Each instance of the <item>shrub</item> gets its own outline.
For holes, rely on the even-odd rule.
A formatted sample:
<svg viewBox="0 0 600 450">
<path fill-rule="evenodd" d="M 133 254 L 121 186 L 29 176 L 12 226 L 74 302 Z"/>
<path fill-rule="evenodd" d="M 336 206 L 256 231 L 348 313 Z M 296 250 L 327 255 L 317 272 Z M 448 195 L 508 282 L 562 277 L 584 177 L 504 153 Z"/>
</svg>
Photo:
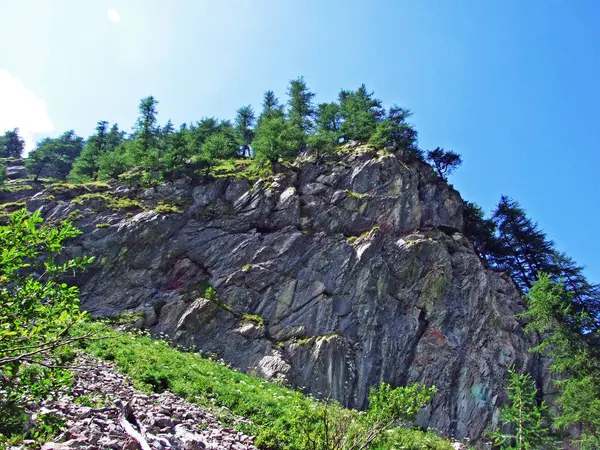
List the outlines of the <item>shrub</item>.
<svg viewBox="0 0 600 450">
<path fill-rule="evenodd" d="M 79 311 L 78 288 L 69 286 L 61 281 L 61 275 L 83 268 L 92 258 L 76 258 L 59 264 L 55 260 L 61 252 L 63 241 L 81 233 L 68 222 L 64 222 L 58 227 L 41 226 L 43 221 L 38 211 L 30 215 L 25 209 L 10 215 L 10 224 L 0 227 L 0 247 L 4 250 L 0 255 L 0 437 L 22 432 L 21 428 L 29 419 L 28 403 L 49 395 L 58 388 L 69 384 L 69 374 L 59 366 L 71 355 L 70 345 L 89 336 L 88 334 L 72 332 L 74 326 L 84 321 L 86 315 Z M 28 432 L 28 436 L 34 436 L 35 429 Z M 49 426 L 43 420 L 39 426 Z"/>
</svg>

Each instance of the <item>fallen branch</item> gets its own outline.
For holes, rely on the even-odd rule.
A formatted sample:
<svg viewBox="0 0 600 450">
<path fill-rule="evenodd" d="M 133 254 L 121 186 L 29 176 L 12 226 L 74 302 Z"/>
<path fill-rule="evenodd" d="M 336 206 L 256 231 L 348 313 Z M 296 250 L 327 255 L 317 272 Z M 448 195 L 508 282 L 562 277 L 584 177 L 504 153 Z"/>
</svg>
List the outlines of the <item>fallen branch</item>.
<svg viewBox="0 0 600 450">
<path fill-rule="evenodd" d="M 146 439 L 146 433 L 144 428 L 141 423 L 137 420 L 129 403 L 127 402 L 123 403 L 119 399 L 116 403 L 119 407 L 121 411 L 120 420 L 120 424 L 124 430 L 128 435 L 139 443 L 141 450 L 152 450 Z"/>
</svg>

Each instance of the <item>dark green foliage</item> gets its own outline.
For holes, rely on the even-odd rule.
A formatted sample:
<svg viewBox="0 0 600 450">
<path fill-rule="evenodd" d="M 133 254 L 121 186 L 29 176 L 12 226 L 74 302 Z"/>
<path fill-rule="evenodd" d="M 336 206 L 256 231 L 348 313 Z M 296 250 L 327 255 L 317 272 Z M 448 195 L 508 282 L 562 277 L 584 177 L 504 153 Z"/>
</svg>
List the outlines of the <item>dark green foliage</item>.
<svg viewBox="0 0 600 450">
<path fill-rule="evenodd" d="M 263 102 L 262 107 L 263 105 L 263 109 L 260 117 L 268 115 L 272 113 L 277 113 L 282 112 L 283 108 L 279 103 L 279 101 L 272 90 L 267 90 L 264 94 Z"/>
<path fill-rule="evenodd" d="M 409 110 L 394 105 L 389 110 L 386 118 L 378 123 L 375 131 L 368 142 L 378 148 L 384 148 L 390 146 L 403 150 L 405 155 L 406 159 L 422 159 L 422 155 L 417 146 L 417 132 L 406 120 L 412 115 Z"/>
<path fill-rule="evenodd" d="M 553 263 L 554 247 L 553 242 L 547 239 L 545 233 L 539 229 L 538 224 L 531 220 L 517 202 L 506 196 L 502 196 L 500 201 L 493 215 L 492 219 L 496 225 L 498 234 L 497 246 L 493 249 L 495 264 L 509 270 L 513 279 L 524 291 L 529 289 L 535 281 L 539 272 L 547 272 L 556 273 L 556 268 Z"/>
<path fill-rule="evenodd" d="M 549 274 L 541 274 L 538 280 L 528 292 L 528 309 L 522 316 L 528 320 L 526 331 L 536 333 L 543 337 L 540 344 L 530 350 L 548 356 L 552 362 L 550 370 L 558 376 L 555 382 L 560 392 L 557 402 L 560 408 L 560 414 L 554 420 L 554 426 L 560 429 L 575 427 L 581 431 L 581 437 L 576 439 L 583 449 L 600 449 L 600 332 L 598 328 L 599 315 L 590 316 L 588 311 L 582 309 L 573 291 L 568 291 L 563 283 L 553 281 Z"/>
<path fill-rule="evenodd" d="M 489 262 L 490 255 L 488 251 L 496 246 L 496 224 L 490 219 L 486 219 L 483 211 L 477 204 L 466 201 L 463 201 L 463 210 L 464 232 L 471 240 L 475 250 L 480 258 Z"/>
<path fill-rule="evenodd" d="M 141 99 L 139 106 L 139 115 L 136 124 L 134 134 L 134 138 L 140 142 L 139 148 L 143 153 L 158 145 L 159 128 L 157 125 L 157 108 L 158 102 L 152 95 Z"/>
<path fill-rule="evenodd" d="M 241 156 L 246 157 L 251 157 L 251 152 L 250 148 L 254 135 L 255 115 L 252 106 L 248 105 L 238 109 L 236 114 L 235 125 L 235 129 L 238 143 L 241 149 Z"/>
<path fill-rule="evenodd" d="M 79 156 L 82 151 L 84 142 L 82 138 L 76 135 L 73 130 L 69 130 L 57 138 L 46 138 L 39 142 L 37 146 L 29 155 L 25 162 L 27 169 L 37 178 L 42 174 L 58 178 L 65 178 L 70 171 L 74 162 Z"/>
<path fill-rule="evenodd" d="M 427 153 L 427 159 L 433 166 L 438 175 L 443 179 L 447 181 L 447 176 L 452 173 L 455 169 L 459 167 L 462 162 L 461 156 L 453 151 L 446 151 L 438 146 L 435 150 L 429 151 Z"/>
<path fill-rule="evenodd" d="M 289 98 L 288 103 L 288 118 L 292 126 L 298 129 L 307 137 L 309 132 L 313 126 L 313 117 L 315 113 L 314 107 L 312 103 L 315 94 L 309 91 L 303 76 L 291 81 L 287 93 Z"/>
<path fill-rule="evenodd" d="M 206 153 L 210 159 L 227 159 L 236 157 L 240 151 L 234 135 L 232 132 L 222 131 L 208 137 L 202 147 L 203 153 Z"/>
<path fill-rule="evenodd" d="M 21 428 L 29 419 L 28 405 L 49 395 L 57 389 L 68 386 L 69 376 L 65 369 L 53 367 L 63 365 L 65 358 L 69 356 L 69 346 L 74 342 L 86 338 L 87 334 L 74 332 L 74 326 L 84 320 L 85 315 L 79 311 L 78 288 L 66 285 L 61 279 L 65 273 L 71 273 L 91 262 L 91 258 L 79 258 L 57 262 L 64 240 L 81 234 L 68 222 L 64 222 L 57 228 L 42 226 L 43 221 L 38 212 L 31 214 L 24 210 L 12 214 L 8 225 L 0 227 L 0 246 L 3 250 L 0 256 L 0 438 L 22 432 Z"/>
<path fill-rule="evenodd" d="M 277 162 L 279 158 L 291 158 L 298 154 L 303 137 L 302 131 L 296 127 L 292 126 L 290 122 L 285 120 L 283 113 L 279 113 L 271 111 L 268 115 L 262 117 L 259 121 L 256 131 L 255 139 L 252 144 L 254 152 L 254 159 L 260 164 L 267 162 Z"/>
<path fill-rule="evenodd" d="M 4 165 L 0 164 L 0 185 L 1 187 L 4 183 L 6 178 L 6 168 Z"/>
<path fill-rule="evenodd" d="M 120 131 L 117 124 L 113 124 L 109 131 L 107 121 L 100 121 L 97 125 L 95 134 L 89 137 L 85 146 L 82 151 L 80 156 L 77 158 L 69 175 L 69 180 L 73 182 L 83 182 L 97 178 L 99 167 L 99 159 L 103 154 L 114 151 L 123 141 L 125 132 Z"/>
<path fill-rule="evenodd" d="M 365 143 L 369 141 L 376 129 L 379 121 L 384 118 L 385 113 L 380 100 L 374 98 L 372 93 L 368 92 L 364 84 L 356 91 L 342 90 L 339 95 L 340 112 L 343 121 L 341 127 L 341 135 L 345 141 L 356 141 Z"/>
<path fill-rule="evenodd" d="M 119 175 L 134 167 L 133 152 L 129 151 L 129 147 L 133 145 L 133 141 L 125 141 L 112 151 L 104 153 L 98 156 L 97 162 L 98 166 L 98 179 L 103 180 L 117 179 Z"/>
<path fill-rule="evenodd" d="M 21 158 L 23 154 L 25 146 L 24 141 L 19 135 L 19 128 L 15 128 L 12 130 L 7 130 L 4 134 L 4 136 L 0 136 L 0 158 Z"/>
<path fill-rule="evenodd" d="M 319 155 L 328 154 L 333 153 L 340 143 L 342 119 L 339 106 L 336 102 L 319 104 L 316 113 L 314 125 L 314 133 L 309 136 L 307 145 Z"/>
<path fill-rule="evenodd" d="M 500 413 L 500 421 L 504 426 L 505 432 L 498 430 L 490 434 L 495 446 L 501 450 L 535 450 L 543 448 L 552 441 L 547 423 L 549 418 L 546 407 L 543 402 L 539 406 L 536 400 L 537 391 L 529 374 L 518 374 L 512 367 L 509 371 L 509 380 L 507 388 L 509 401 L 502 409 Z"/>
</svg>

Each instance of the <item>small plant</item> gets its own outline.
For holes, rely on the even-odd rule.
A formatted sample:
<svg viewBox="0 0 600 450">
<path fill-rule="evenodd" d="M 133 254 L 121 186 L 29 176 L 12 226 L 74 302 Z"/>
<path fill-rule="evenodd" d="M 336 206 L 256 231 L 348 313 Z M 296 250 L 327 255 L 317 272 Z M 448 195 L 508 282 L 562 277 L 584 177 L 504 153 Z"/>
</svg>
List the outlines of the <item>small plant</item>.
<svg viewBox="0 0 600 450">
<path fill-rule="evenodd" d="M 259 315 L 249 314 L 244 314 L 242 317 L 243 320 L 253 322 L 261 327 L 264 323 L 264 319 L 263 317 Z"/>
<path fill-rule="evenodd" d="M 360 193 L 345 189 L 344 192 L 345 192 L 347 196 L 357 199 L 361 200 L 369 196 L 369 194 L 367 193 Z"/>
<path fill-rule="evenodd" d="M 306 437 L 306 448 L 312 450 L 355 450 L 371 448 L 375 443 L 384 439 L 383 433 L 393 428 L 395 424 L 413 422 L 419 410 L 429 401 L 436 391 L 435 387 L 427 388 L 418 384 L 402 387 L 392 388 L 388 383 L 383 383 L 377 388 L 372 388 L 369 394 L 369 407 L 365 413 L 344 409 L 337 404 L 328 401 L 318 406 L 315 411 L 308 412 L 300 422 L 300 426 L 304 428 L 304 433 Z M 314 414 L 317 418 L 315 427 L 315 421 Z"/>
<path fill-rule="evenodd" d="M 248 272 L 252 269 L 252 265 L 251 264 L 247 264 L 243 266 L 242 269 L 243 272 Z"/>
<path fill-rule="evenodd" d="M 105 228 L 111 227 L 109 223 L 98 223 L 100 224 L 96 224 L 96 228 L 100 229 Z"/>
<path fill-rule="evenodd" d="M 159 201 L 157 206 L 154 209 L 155 212 L 159 214 L 181 214 L 182 212 L 181 208 L 178 206 L 174 204 L 169 204 L 162 201 Z"/>
<path fill-rule="evenodd" d="M 547 418 L 547 409 L 543 402 L 538 406 L 535 398 L 537 391 L 529 374 L 518 374 L 513 368 L 509 368 L 509 383 L 507 388 L 509 403 L 502 408 L 500 415 L 500 422 L 514 430 L 505 434 L 499 430 L 490 433 L 493 443 L 502 450 L 530 450 L 543 448 L 544 445 L 550 443 L 551 439 L 548 427 L 544 423 Z"/>
</svg>

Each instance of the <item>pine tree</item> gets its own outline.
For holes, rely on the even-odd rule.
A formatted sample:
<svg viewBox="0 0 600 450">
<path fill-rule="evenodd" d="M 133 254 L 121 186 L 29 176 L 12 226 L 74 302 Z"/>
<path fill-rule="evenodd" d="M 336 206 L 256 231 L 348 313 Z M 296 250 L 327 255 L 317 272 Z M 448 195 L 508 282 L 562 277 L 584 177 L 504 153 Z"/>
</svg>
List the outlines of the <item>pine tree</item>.
<svg viewBox="0 0 600 450">
<path fill-rule="evenodd" d="M 340 142 L 341 136 L 341 124 L 342 124 L 339 104 L 334 102 L 330 103 L 323 103 L 318 105 L 314 122 L 314 132 L 308 137 L 308 146 L 318 155 L 333 153 Z"/>
<path fill-rule="evenodd" d="M 7 130 L 4 134 L 4 136 L 0 137 L 0 158 L 6 158 L 10 157 L 15 158 L 22 158 L 25 146 L 24 141 L 19 135 L 19 128 L 15 128 L 12 130 Z"/>
<path fill-rule="evenodd" d="M 527 297 L 529 309 L 521 316 L 527 320 L 526 331 L 542 337 L 541 344 L 530 350 L 536 353 L 543 354 L 552 361 L 550 370 L 557 375 L 555 383 L 559 391 L 557 402 L 561 414 L 554 419 L 554 427 L 561 429 L 575 427 L 581 431 L 578 443 L 581 449 L 600 449 L 600 332 L 598 327 L 599 315 L 590 316 L 588 311 L 582 310 L 574 297 L 574 293 L 567 290 L 562 282 L 555 282 L 550 275 L 543 273 L 529 291 Z"/>
<path fill-rule="evenodd" d="M 312 128 L 313 124 L 312 120 L 315 113 L 314 107 L 312 103 L 315 94 L 309 91 L 303 77 L 300 77 L 295 80 L 291 80 L 287 93 L 289 97 L 288 104 L 289 109 L 288 114 L 289 120 L 292 126 L 297 127 L 305 136 Z"/>
<path fill-rule="evenodd" d="M 373 92 L 369 93 L 364 84 L 356 91 L 342 90 L 339 95 L 339 99 L 341 116 L 343 120 L 341 130 L 344 141 L 351 141 L 368 142 L 375 131 L 377 127 L 378 122 L 384 118 L 385 112 L 382 107 L 381 101 L 373 97 Z"/>
<path fill-rule="evenodd" d="M 547 239 L 545 233 L 540 230 L 537 223 L 528 218 L 525 212 L 515 200 L 503 195 L 493 215 L 492 219 L 496 225 L 498 233 L 498 246 L 494 250 L 494 260 L 499 267 L 509 270 L 513 279 L 524 292 L 530 289 L 540 272 L 558 273 L 559 271 L 553 262 L 554 250 L 554 243 Z"/>
<path fill-rule="evenodd" d="M 427 153 L 427 158 L 433 166 L 439 177 L 446 181 L 448 176 L 462 163 L 462 159 L 460 155 L 452 151 L 446 151 L 438 146 L 435 150 L 429 151 Z"/>
<path fill-rule="evenodd" d="M 273 113 L 282 113 L 282 107 L 279 103 L 279 101 L 272 90 L 267 90 L 264 94 L 263 105 L 262 103 L 263 109 L 261 114 L 261 118 L 265 116 L 271 115 Z"/>
<path fill-rule="evenodd" d="M 508 404 L 503 407 L 500 413 L 500 422 L 515 430 L 506 434 L 499 431 L 491 433 L 494 444 L 502 450 L 538 450 L 551 441 L 548 427 L 544 423 L 547 418 L 547 409 L 543 402 L 538 406 L 536 398 L 537 391 L 529 374 L 518 374 L 512 367 L 509 371 L 509 381 L 507 389 L 509 400 Z"/>
<path fill-rule="evenodd" d="M 68 177 L 71 182 L 82 182 L 97 178 L 99 167 L 98 161 L 101 155 L 108 152 L 114 151 L 122 141 L 125 133 L 120 131 L 116 123 L 108 130 L 108 121 L 98 121 L 95 131 L 95 134 L 89 137 L 86 144 L 81 153 L 74 163 Z"/>
<path fill-rule="evenodd" d="M 374 133 L 371 137 L 369 143 L 378 148 L 384 148 L 390 146 L 403 150 L 407 159 L 421 159 L 422 155 L 416 144 L 417 140 L 417 133 L 411 125 L 407 123 L 407 119 L 413 114 L 408 110 L 394 105 L 389 110 L 386 118 L 378 123 Z"/>
<path fill-rule="evenodd" d="M 235 127 L 238 143 L 240 145 L 242 157 L 251 156 L 250 146 L 254 136 L 254 129 L 255 115 L 251 105 L 241 107 L 237 110 L 235 122 Z"/>
<path fill-rule="evenodd" d="M 159 129 L 157 125 L 157 106 L 159 102 L 152 96 L 149 96 L 141 99 L 139 106 L 139 115 L 136 123 L 134 135 L 140 142 L 140 148 L 143 153 L 148 152 L 150 148 L 155 147 L 157 143 L 157 138 L 159 133 Z"/>
</svg>

